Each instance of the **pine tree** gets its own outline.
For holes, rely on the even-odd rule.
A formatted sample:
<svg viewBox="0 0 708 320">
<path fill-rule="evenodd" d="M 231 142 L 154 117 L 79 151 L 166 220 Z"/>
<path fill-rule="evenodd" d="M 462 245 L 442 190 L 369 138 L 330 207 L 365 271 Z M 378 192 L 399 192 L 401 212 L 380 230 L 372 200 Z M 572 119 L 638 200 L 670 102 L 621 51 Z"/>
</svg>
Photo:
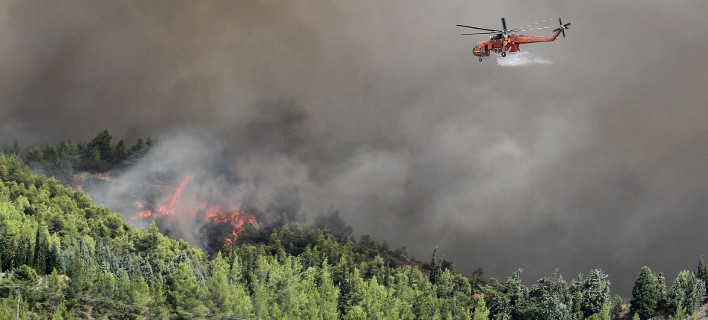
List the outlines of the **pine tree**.
<svg viewBox="0 0 708 320">
<path fill-rule="evenodd" d="M 246 317 L 252 316 L 252 307 L 250 301 L 246 295 L 242 284 L 233 281 L 229 279 L 229 267 L 226 261 L 222 258 L 221 253 L 218 253 L 216 258 L 211 261 L 211 271 L 206 284 L 209 295 L 208 302 L 210 308 L 217 317 L 231 317 L 233 316 Z"/>
<path fill-rule="evenodd" d="M 661 309 L 665 307 L 668 303 L 668 294 L 666 285 L 666 281 L 664 276 L 661 272 L 657 274 L 657 279 L 659 290 L 659 296 L 657 305 L 657 309 Z"/>
<path fill-rule="evenodd" d="M 122 138 L 116 145 L 113 152 L 113 164 L 117 164 L 127 159 L 128 157 L 128 151 L 124 140 Z"/>
<path fill-rule="evenodd" d="M 82 165 L 83 169 L 88 170 L 94 172 L 99 172 L 103 171 L 105 167 L 104 163 L 101 158 L 100 150 L 96 147 L 91 147 L 93 148 L 88 148 L 82 157 L 83 163 Z"/>
<path fill-rule="evenodd" d="M 68 312 L 66 306 L 63 301 L 62 301 L 53 315 L 52 320 L 64 320 L 73 319 L 73 313 Z"/>
<path fill-rule="evenodd" d="M 9 152 L 9 154 L 12 154 L 17 156 L 21 156 L 22 154 L 22 149 L 18 140 L 14 140 L 13 144 Z"/>
<path fill-rule="evenodd" d="M 556 270 L 552 277 L 545 277 L 539 280 L 532 287 L 529 293 L 530 298 L 535 304 L 537 308 L 536 313 L 533 318 L 538 319 L 568 319 L 572 317 L 573 295 L 570 291 L 569 286 Z"/>
<path fill-rule="evenodd" d="M 43 163 L 44 159 L 44 155 L 40 148 L 39 147 L 35 147 L 35 148 L 30 149 L 25 156 L 25 161 L 29 163 L 36 163 L 41 165 Z"/>
<path fill-rule="evenodd" d="M 429 278 L 431 284 L 435 285 L 437 282 L 439 275 L 438 273 L 440 268 L 437 266 L 437 262 L 436 258 L 437 246 L 434 250 L 431 260 L 430 267 L 430 274 Z"/>
<path fill-rule="evenodd" d="M 523 318 L 528 308 L 529 300 L 529 291 L 527 287 L 521 283 L 520 276 L 524 269 L 519 269 L 509 277 L 505 285 L 505 292 L 508 297 L 511 310 L 511 314 L 512 318 Z"/>
<path fill-rule="evenodd" d="M 139 137 L 135 144 L 130 147 L 128 151 L 128 154 L 129 158 L 137 159 L 137 158 L 141 157 L 146 153 L 149 146 L 147 145 L 142 137 Z"/>
<path fill-rule="evenodd" d="M 142 317 L 146 317 L 150 315 L 151 311 L 149 307 L 151 304 L 151 294 L 149 286 L 143 278 L 139 276 L 130 279 L 129 289 L 126 301 L 130 306 L 130 313 L 136 315 L 141 315 Z"/>
<path fill-rule="evenodd" d="M 198 283 L 188 262 L 182 262 L 177 269 L 176 273 L 173 278 L 173 282 L 168 293 L 172 304 L 176 311 L 175 316 L 179 319 L 204 319 L 208 311 L 204 304 L 205 298 L 205 293 L 203 287 Z"/>
<path fill-rule="evenodd" d="M 337 306 L 339 290 L 334 286 L 328 264 L 325 262 L 322 267 L 318 270 L 316 279 L 317 289 L 317 293 L 316 297 L 318 306 L 317 311 L 320 318 L 325 319 L 330 319 L 339 318 Z"/>
<path fill-rule="evenodd" d="M 46 235 L 48 234 L 47 227 L 42 224 L 40 219 L 40 221 L 37 228 L 35 240 L 34 247 L 32 262 L 32 266 L 41 273 L 46 269 L 47 256 L 48 246 L 46 242 Z"/>
<path fill-rule="evenodd" d="M 158 280 L 155 285 L 150 288 L 150 294 L 151 298 L 148 304 L 148 309 L 152 315 L 150 319 L 168 319 L 170 314 L 167 309 L 166 295 L 163 288 L 163 284 L 161 280 Z"/>
<path fill-rule="evenodd" d="M 0 181 L 3 180 L 5 180 L 9 178 L 9 172 L 7 168 L 4 164 L 0 164 Z"/>
<path fill-rule="evenodd" d="M 48 281 L 48 291 L 47 291 L 49 299 L 49 304 L 55 306 L 60 302 L 64 300 L 64 290 L 66 285 L 61 279 L 60 281 L 59 274 L 55 268 L 49 276 Z"/>
<path fill-rule="evenodd" d="M 112 137 L 108 130 L 104 130 L 98 134 L 95 138 L 91 140 L 88 144 L 89 149 L 96 148 L 99 153 L 101 161 L 107 163 L 113 163 L 113 155 L 111 147 L 111 141 Z"/>
<path fill-rule="evenodd" d="M 669 320 L 684 320 L 687 313 L 687 310 L 680 302 L 675 311 L 669 318 Z"/>
<path fill-rule="evenodd" d="M 599 314 L 599 319 L 602 320 L 610 320 L 611 318 L 610 313 L 610 307 L 609 302 L 607 303 L 605 303 Z"/>
<path fill-rule="evenodd" d="M 489 319 L 489 313 L 490 313 L 489 309 L 487 309 L 484 298 L 480 296 L 477 300 L 477 303 L 474 310 L 473 316 L 473 320 L 485 320 Z"/>
<path fill-rule="evenodd" d="M 686 295 L 688 287 L 688 281 L 689 271 L 684 270 L 679 273 L 674 281 L 672 286 L 669 291 L 668 296 L 668 300 L 669 304 L 668 309 L 671 314 L 675 313 L 679 305 L 683 305 L 685 308 Z"/>
<path fill-rule="evenodd" d="M 609 302 L 610 296 L 610 282 L 607 280 L 608 276 L 602 270 L 594 269 L 590 273 L 584 283 L 583 288 L 583 296 L 581 304 L 581 308 L 586 318 L 590 316 L 590 315 L 600 313 L 604 305 Z"/>
<path fill-rule="evenodd" d="M 669 308 L 670 312 L 676 312 L 679 306 L 683 306 L 689 314 L 695 312 L 702 303 L 705 292 L 705 284 L 695 276 L 696 275 L 687 270 L 683 270 L 679 274 L 673 284 L 669 293 Z"/>
<path fill-rule="evenodd" d="M 706 292 L 708 292 L 708 267 L 704 262 L 703 256 L 702 255 L 699 259 L 698 267 L 695 273 L 698 279 L 702 281 L 706 286 Z"/>
<path fill-rule="evenodd" d="M 688 312 L 692 314 L 702 305 L 703 299 L 706 294 L 705 285 L 702 280 L 698 279 L 695 274 L 692 273 L 688 279 L 688 288 L 686 296 L 686 307 Z"/>
<path fill-rule="evenodd" d="M 585 315 L 581 309 L 581 304 L 583 300 L 583 294 L 582 290 L 578 290 L 576 294 L 575 298 L 573 302 L 573 313 L 575 314 L 576 320 L 580 320 L 585 319 Z"/>
<path fill-rule="evenodd" d="M 641 270 L 635 282 L 632 292 L 632 297 L 630 301 L 630 309 L 633 314 L 643 320 L 648 319 L 656 308 L 660 293 L 658 281 L 647 266 L 644 266 Z"/>
</svg>

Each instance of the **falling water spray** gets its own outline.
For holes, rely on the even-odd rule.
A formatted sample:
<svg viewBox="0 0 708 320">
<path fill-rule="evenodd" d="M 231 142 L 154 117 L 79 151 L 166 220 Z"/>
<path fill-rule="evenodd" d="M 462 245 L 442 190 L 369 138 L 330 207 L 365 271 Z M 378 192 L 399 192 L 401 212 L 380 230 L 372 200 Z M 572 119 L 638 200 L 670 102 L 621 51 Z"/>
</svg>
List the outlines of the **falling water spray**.
<svg viewBox="0 0 708 320">
<path fill-rule="evenodd" d="M 539 64 L 553 64 L 550 60 L 535 56 L 529 52 L 525 52 L 510 53 L 506 55 L 506 57 L 497 56 L 497 65 L 504 67 L 514 67 L 530 65 Z"/>
</svg>

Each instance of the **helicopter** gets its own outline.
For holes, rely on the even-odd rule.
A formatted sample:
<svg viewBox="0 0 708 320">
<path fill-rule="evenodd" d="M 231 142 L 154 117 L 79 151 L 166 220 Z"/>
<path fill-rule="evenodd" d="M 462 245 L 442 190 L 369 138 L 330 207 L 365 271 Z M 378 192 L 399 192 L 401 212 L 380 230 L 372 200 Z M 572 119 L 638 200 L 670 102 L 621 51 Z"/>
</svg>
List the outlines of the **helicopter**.
<svg viewBox="0 0 708 320">
<path fill-rule="evenodd" d="M 571 22 L 564 24 L 559 16 L 558 20 L 560 27 L 553 30 L 554 34 L 550 37 L 531 37 L 520 35 L 516 36 L 515 32 L 524 31 L 546 29 L 550 28 L 549 26 L 543 27 L 535 27 L 552 19 L 547 19 L 516 29 L 507 29 L 505 18 L 501 17 L 503 30 L 484 28 L 458 24 L 458 27 L 470 28 L 486 32 L 464 33 L 461 35 L 468 35 L 491 34 L 490 40 L 478 42 L 473 50 L 473 54 L 479 57 L 479 61 L 482 62 L 484 58 L 489 56 L 492 52 L 496 55 L 500 55 L 505 58 L 508 52 L 519 52 L 521 44 L 544 42 L 554 42 L 558 36 L 562 33 L 565 39 L 565 30 L 570 28 Z"/>
</svg>

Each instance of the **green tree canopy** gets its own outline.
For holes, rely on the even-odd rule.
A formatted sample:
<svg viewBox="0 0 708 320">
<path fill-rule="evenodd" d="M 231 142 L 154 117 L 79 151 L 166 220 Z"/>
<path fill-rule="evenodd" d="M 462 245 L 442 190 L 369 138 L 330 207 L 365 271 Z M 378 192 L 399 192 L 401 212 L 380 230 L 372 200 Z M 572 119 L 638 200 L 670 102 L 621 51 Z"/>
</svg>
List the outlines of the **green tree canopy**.
<svg viewBox="0 0 708 320">
<path fill-rule="evenodd" d="M 635 282 L 632 292 L 632 296 L 630 302 L 630 309 L 633 314 L 638 315 L 641 320 L 648 319 L 654 312 L 657 305 L 660 293 L 657 278 L 652 273 L 648 266 L 644 266 L 641 270 Z"/>
</svg>

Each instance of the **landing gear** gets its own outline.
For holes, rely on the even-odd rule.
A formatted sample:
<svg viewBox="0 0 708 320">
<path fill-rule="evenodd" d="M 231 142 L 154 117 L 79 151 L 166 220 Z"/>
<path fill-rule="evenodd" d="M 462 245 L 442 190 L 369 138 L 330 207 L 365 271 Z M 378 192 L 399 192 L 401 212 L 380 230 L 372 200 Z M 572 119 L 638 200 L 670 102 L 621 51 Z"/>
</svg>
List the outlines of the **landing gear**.
<svg viewBox="0 0 708 320">
<path fill-rule="evenodd" d="M 501 55 L 502 57 L 506 57 L 506 52 L 502 52 Z"/>
<path fill-rule="evenodd" d="M 483 60 L 480 56 L 479 61 L 480 62 L 484 61 Z"/>
</svg>

